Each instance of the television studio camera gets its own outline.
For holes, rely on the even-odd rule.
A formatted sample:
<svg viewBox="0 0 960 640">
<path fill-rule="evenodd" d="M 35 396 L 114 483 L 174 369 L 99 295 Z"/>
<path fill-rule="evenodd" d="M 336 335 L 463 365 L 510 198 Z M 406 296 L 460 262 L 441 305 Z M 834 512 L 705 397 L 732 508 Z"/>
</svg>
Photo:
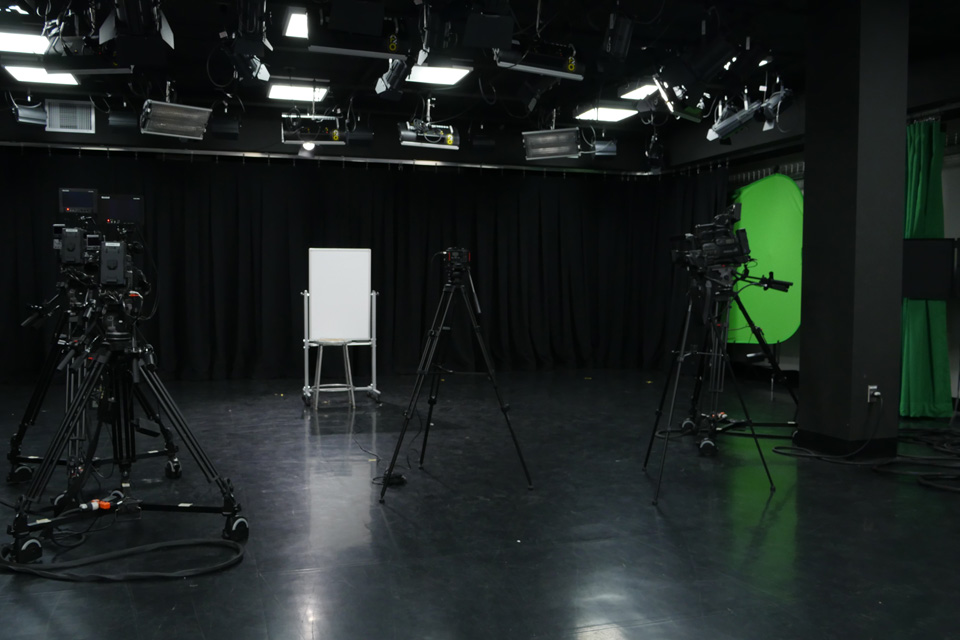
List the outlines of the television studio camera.
<svg viewBox="0 0 960 640">
<path fill-rule="evenodd" d="M 772 272 L 762 277 L 750 276 L 749 266 L 752 261 L 746 230 L 737 226 L 741 219 L 741 203 L 735 203 L 719 213 L 708 223 L 696 225 L 693 232 L 684 236 L 685 247 L 671 252 L 675 264 L 685 268 L 689 277 L 687 310 L 670 376 L 664 387 L 643 465 L 646 469 L 668 393 L 672 393 L 664 438 L 660 472 L 661 482 L 666 452 L 666 445 L 669 441 L 683 361 L 690 355 L 698 356 L 697 371 L 688 416 L 683 420 L 679 433 L 695 435 L 700 455 L 717 455 L 716 437 L 721 427 L 729 423 L 727 414 L 720 410 L 720 397 L 727 379 L 734 385 L 745 419 L 738 423 L 748 426 L 756 442 L 756 434 L 733 370 L 727 349 L 730 310 L 734 304 L 739 309 L 778 379 L 785 380 L 770 346 L 763 337 L 763 332 L 752 320 L 738 295 L 741 286 L 757 286 L 786 292 L 793 283 L 775 279 Z M 695 305 L 699 308 L 702 321 L 702 340 L 698 349 L 688 350 L 687 345 Z M 757 441 L 757 448 L 772 490 L 773 482 Z M 658 480 L 657 497 L 661 487 Z"/>
<path fill-rule="evenodd" d="M 53 226 L 53 245 L 60 267 L 55 296 L 34 308 L 23 326 L 37 325 L 45 318 L 56 316 L 53 342 L 18 429 L 10 441 L 8 483 L 31 483 L 16 504 L 16 516 L 8 531 L 15 540 L 1 550 L 4 557 L 15 562 L 31 562 L 42 554 L 42 539 L 54 536 L 57 528 L 82 519 L 116 513 L 138 514 L 145 510 L 214 513 L 226 516 L 223 538 L 240 542 L 248 537 L 248 522 L 242 517 L 229 480 L 219 476 L 157 374 L 154 350 L 141 333 L 139 323 L 153 316 L 157 305 L 146 315 L 143 301 L 153 288 L 134 258 L 146 252 L 140 228 L 145 214 L 141 197 L 99 195 L 94 189 L 60 189 L 60 211 L 68 220 Z M 137 460 L 165 456 L 164 474 L 170 479 L 180 478 L 182 473 L 174 431 L 198 465 L 207 481 L 218 485 L 224 501 L 220 506 L 149 504 L 131 496 L 131 468 Z M 23 456 L 23 441 L 36 421 L 53 379 L 60 370 L 66 373 L 66 411 L 43 456 Z M 101 465 L 112 463 L 118 467 L 120 486 L 105 499 L 85 493 L 85 484 Z M 53 498 L 53 516 L 37 517 L 43 509 L 34 509 L 46 490 L 58 465 L 67 467 L 66 489 Z M 163 438 L 164 448 L 140 453 L 136 448 L 136 434 Z M 96 449 L 105 426 L 112 442 L 112 458 L 97 458 Z"/>
</svg>

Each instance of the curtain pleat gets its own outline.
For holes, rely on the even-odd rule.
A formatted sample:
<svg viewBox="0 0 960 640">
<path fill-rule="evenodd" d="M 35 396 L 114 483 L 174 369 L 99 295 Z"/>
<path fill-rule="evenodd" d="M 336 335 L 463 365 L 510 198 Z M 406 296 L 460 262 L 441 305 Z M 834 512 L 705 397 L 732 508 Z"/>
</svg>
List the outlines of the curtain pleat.
<svg viewBox="0 0 960 640">
<path fill-rule="evenodd" d="M 442 285 L 439 261 L 430 257 L 449 246 L 471 249 L 482 333 L 498 370 L 597 367 L 652 367 L 663 363 L 682 321 L 685 280 L 671 262 L 670 252 L 681 236 L 719 211 L 726 202 L 726 171 L 633 180 L 609 177 L 404 167 L 373 167 L 156 158 L 81 157 L 9 150 L 0 155 L 9 195 L 0 228 L 7 243 L 0 259 L 7 283 L 0 294 L 0 324 L 8 352 L 3 378 L 21 380 L 37 373 L 50 343 L 49 326 L 41 330 L 20 328 L 28 306 L 53 295 L 57 273 L 50 226 L 63 218 L 57 211 L 58 187 L 93 187 L 103 193 L 143 195 L 146 207 L 145 236 L 151 261 L 143 264 L 155 286 L 156 316 L 142 325 L 166 376 L 190 379 L 294 377 L 302 373 L 302 291 L 307 285 L 307 250 L 311 247 L 370 247 L 373 251 L 373 285 L 378 292 L 378 350 L 381 372 L 415 371 L 424 335 L 434 316 Z M 446 365 L 457 370 L 480 370 L 484 367 L 463 309 L 453 309 Z M 369 360 L 358 358 L 356 374 L 364 374 Z"/>
<path fill-rule="evenodd" d="M 947 328 L 947 301 L 904 299 L 902 309 L 902 348 L 900 414 L 909 417 L 945 417 L 952 414 Z M 928 121 L 911 124 L 907 130 L 907 145 L 905 219 L 904 236 L 906 238 L 944 238 L 942 190 L 942 170 L 944 139 L 939 122 Z"/>
</svg>

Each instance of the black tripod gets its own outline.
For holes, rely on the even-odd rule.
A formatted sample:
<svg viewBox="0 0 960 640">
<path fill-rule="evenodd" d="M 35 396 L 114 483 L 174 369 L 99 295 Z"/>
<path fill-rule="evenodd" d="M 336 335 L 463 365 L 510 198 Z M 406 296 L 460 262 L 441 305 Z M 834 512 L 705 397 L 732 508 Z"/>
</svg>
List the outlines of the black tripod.
<svg viewBox="0 0 960 640">
<path fill-rule="evenodd" d="M 437 359 L 438 347 L 443 340 L 444 332 L 450 329 L 445 324 L 451 304 L 456 297 L 462 299 L 467 312 L 486 367 L 488 377 L 491 382 L 529 487 L 532 490 L 532 482 L 518 441 L 508 416 L 509 406 L 505 404 L 500 393 L 490 357 L 482 337 L 477 319 L 479 306 L 469 267 L 469 252 L 463 249 L 448 249 L 444 254 L 447 259 L 445 266 L 445 282 L 437 309 L 424 346 L 412 395 L 404 415 L 404 419 L 396 446 L 387 471 L 384 475 L 380 498 L 382 504 L 387 488 L 393 484 L 403 484 L 395 480 L 394 471 L 406 431 L 414 414 L 426 377 L 431 376 L 428 410 L 419 460 L 419 468 L 423 467 L 426 448 L 433 411 L 437 401 L 442 371 Z M 468 282 L 473 300 L 469 299 L 465 291 Z"/>
<path fill-rule="evenodd" d="M 739 423 L 748 426 L 755 443 L 772 492 L 775 488 L 744 399 L 727 351 L 728 323 L 730 305 L 733 300 L 749 319 L 733 285 L 749 277 L 746 273 L 739 276 L 731 265 L 714 269 L 711 274 L 693 273 L 688 291 L 688 304 L 684 324 L 676 351 L 676 358 L 663 390 L 644 459 L 643 470 L 646 470 L 668 393 L 671 397 L 657 486 L 653 504 L 657 505 L 664 469 L 683 363 L 686 358 L 693 354 L 686 351 L 695 303 L 698 299 L 703 306 L 704 335 L 700 348 L 695 354 L 699 356 L 698 371 L 691 406 L 690 418 L 684 421 L 684 426 L 696 431 L 700 435 L 699 450 L 702 455 L 714 455 L 717 451 L 715 439 L 720 426 L 727 420 L 727 415 L 719 409 L 720 397 L 727 374 L 733 385 L 745 418 Z M 765 286 L 780 286 L 788 283 L 773 280 L 772 276 L 759 283 Z M 768 351 L 769 347 L 750 319 L 749 324 Z M 703 381 L 707 378 L 707 400 L 705 407 L 702 402 Z"/>
<path fill-rule="evenodd" d="M 796 428 L 799 411 L 799 400 L 792 386 L 780 366 L 779 361 L 771 346 L 766 340 L 762 329 L 756 325 L 749 314 L 738 293 L 734 291 L 732 298 L 756 340 L 763 356 L 771 368 L 773 380 L 779 383 L 789 394 L 795 406 L 792 422 L 754 422 L 754 426 L 783 427 Z M 792 284 L 782 281 L 772 280 L 772 272 L 770 278 L 757 280 L 761 285 L 785 291 Z M 737 420 L 722 427 L 719 431 L 724 432 L 744 425 L 745 421 Z M 744 279 L 750 280 L 749 276 L 745 274 Z"/>
<path fill-rule="evenodd" d="M 118 313 L 105 312 L 100 319 L 91 320 L 82 338 L 73 342 L 67 358 L 75 363 L 86 363 L 81 382 L 75 391 L 66 412 L 36 469 L 26 493 L 19 498 L 13 523 L 8 528 L 14 542 L 3 549 L 4 556 L 16 562 L 29 562 L 38 559 L 42 550 L 39 538 L 51 535 L 55 528 L 83 519 L 117 513 L 137 513 L 142 510 L 211 513 L 226 516 L 223 538 L 239 541 L 247 539 L 248 525 L 233 494 L 232 483 L 220 476 L 198 442 L 156 372 L 153 348 L 143 339 L 135 325 Z M 168 417 L 174 429 L 208 481 L 217 484 L 224 500 L 221 506 L 204 506 L 189 504 L 148 504 L 131 497 L 130 471 L 135 460 L 159 454 L 168 456 L 166 471 L 167 477 L 180 477 L 180 467 L 170 431 L 161 426 L 167 445 L 164 451 L 137 455 L 135 448 L 135 433 L 144 431 L 135 416 L 135 401 L 158 426 L 161 411 Z M 113 449 L 113 459 L 120 472 L 121 486 L 106 499 L 86 501 L 81 492 L 95 465 L 95 453 L 103 426 L 109 426 Z M 55 500 L 53 517 L 34 518 L 33 505 L 40 500 L 69 443 L 85 440 L 87 446 L 83 456 L 68 458 L 67 490 Z M 83 427 L 86 411 L 96 404 L 96 426 L 91 433 L 85 433 Z M 159 411 L 150 406 L 144 386 L 158 402 Z"/>
<path fill-rule="evenodd" d="M 34 470 L 31 465 L 42 462 L 41 456 L 23 455 L 22 448 L 29 429 L 35 425 L 52 382 L 58 371 L 66 370 L 66 407 L 70 406 L 76 397 L 89 367 L 79 348 L 85 341 L 85 333 L 94 327 L 85 316 L 85 310 L 96 305 L 94 291 L 74 285 L 61 284 L 58 294 L 43 304 L 34 307 L 34 313 L 23 322 L 21 326 L 32 326 L 45 317 L 56 315 L 52 344 L 17 430 L 11 438 L 7 457 L 11 467 L 6 480 L 11 483 L 24 483 L 32 478 Z M 136 431 L 152 437 L 163 435 L 164 449 L 142 453 L 137 457 L 142 458 L 166 455 L 168 459 L 165 468 L 166 477 L 177 478 L 182 474 L 172 433 L 164 424 L 161 415 L 153 409 L 140 388 L 134 387 L 135 395 L 148 420 L 156 424 L 159 431 L 149 430 L 136 419 L 132 421 Z M 57 465 L 75 466 L 82 457 L 82 446 L 86 438 L 86 412 L 82 412 L 75 429 L 68 441 L 65 459 L 56 460 Z M 97 464 L 117 462 L 115 458 L 97 459 Z M 67 474 L 73 478 L 74 470 Z"/>
</svg>

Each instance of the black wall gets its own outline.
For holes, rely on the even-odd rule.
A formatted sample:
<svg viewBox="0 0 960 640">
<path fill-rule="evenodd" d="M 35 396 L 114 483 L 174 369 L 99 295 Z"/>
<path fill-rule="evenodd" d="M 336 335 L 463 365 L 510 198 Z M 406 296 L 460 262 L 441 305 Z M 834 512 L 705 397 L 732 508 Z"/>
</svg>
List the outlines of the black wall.
<svg viewBox="0 0 960 640">
<path fill-rule="evenodd" d="M 95 187 L 103 193 L 140 194 L 146 201 L 145 235 L 157 268 L 158 314 L 145 327 L 167 375 L 188 378 L 297 376 L 301 371 L 302 299 L 299 294 L 306 286 L 308 247 L 372 247 L 374 284 L 380 294 L 378 319 L 381 371 L 412 371 L 417 363 L 424 331 L 430 322 L 441 288 L 439 265 L 430 256 L 448 246 L 465 246 L 474 252 L 473 272 L 483 312 L 480 322 L 498 369 L 652 366 L 660 362 L 678 327 L 683 301 L 682 279 L 670 262 L 671 240 L 717 212 L 727 200 L 724 171 L 627 181 L 614 177 L 405 167 L 341 167 L 301 163 L 122 156 L 76 151 L 63 155 L 9 148 L 0 155 L 0 168 L 7 182 L 2 220 L 4 286 L 0 295 L 0 324 L 7 354 L 4 378 L 24 380 L 38 371 L 50 332 L 20 328 L 27 306 L 51 295 L 57 276 L 56 258 L 51 247 L 51 225 L 62 217 L 57 212 L 57 187 Z M 481 365 L 465 319 L 456 319 L 449 365 L 470 370 Z"/>
</svg>

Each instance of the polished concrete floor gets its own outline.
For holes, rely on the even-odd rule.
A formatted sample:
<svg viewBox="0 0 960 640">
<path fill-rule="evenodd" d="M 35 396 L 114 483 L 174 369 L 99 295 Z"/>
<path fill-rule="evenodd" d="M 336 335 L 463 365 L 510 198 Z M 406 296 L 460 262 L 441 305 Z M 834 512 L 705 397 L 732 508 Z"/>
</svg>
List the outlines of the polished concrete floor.
<svg viewBox="0 0 960 640">
<path fill-rule="evenodd" d="M 252 530 L 242 564 L 223 572 L 195 578 L 115 584 L 78 584 L 0 573 L 0 639 L 73 639 L 472 639 L 576 638 L 580 640 L 663 639 L 958 638 L 960 503 L 954 495 L 921 488 L 912 479 L 770 453 L 777 440 L 761 440 L 777 489 L 772 495 L 752 440 L 724 435 L 716 458 L 699 457 L 689 437 L 671 444 L 659 506 L 651 505 L 661 440 L 648 474 L 640 470 L 662 380 L 636 371 L 502 374 L 501 385 L 536 488 L 529 492 L 493 393 L 482 375 L 446 376 L 440 395 L 423 471 L 415 465 L 422 436 L 414 438 L 428 405 L 423 399 L 398 460 L 407 485 L 389 489 L 384 505 L 374 480 L 382 476 L 394 448 L 414 378 L 381 378 L 382 405 L 360 397 L 356 412 L 347 410 L 344 395 L 327 395 L 317 414 L 304 410 L 297 381 L 178 383 L 167 385 L 219 471 L 233 481 Z M 48 544 L 43 563 L 163 540 L 218 536 L 224 519 L 212 515 L 144 513 L 140 519 L 114 521 L 65 554 Z M 144 498 L 218 503 L 218 495 L 186 458 L 180 480 L 164 479 L 160 459 L 135 464 L 133 491 Z M 148 567 L 179 570 L 218 559 L 217 552 L 187 550 L 115 563 L 97 570 L 114 573 Z M 757 385 L 746 396 L 755 418 L 784 419 L 793 414 L 790 401 Z M 0 387 L 3 426 L 12 433 L 29 396 L 29 386 Z M 61 405 L 51 399 L 27 442 L 28 453 L 41 453 Z M 117 483 L 106 465 L 99 480 L 104 494 Z M 4 486 L 0 498 L 13 502 L 23 487 Z"/>
</svg>

